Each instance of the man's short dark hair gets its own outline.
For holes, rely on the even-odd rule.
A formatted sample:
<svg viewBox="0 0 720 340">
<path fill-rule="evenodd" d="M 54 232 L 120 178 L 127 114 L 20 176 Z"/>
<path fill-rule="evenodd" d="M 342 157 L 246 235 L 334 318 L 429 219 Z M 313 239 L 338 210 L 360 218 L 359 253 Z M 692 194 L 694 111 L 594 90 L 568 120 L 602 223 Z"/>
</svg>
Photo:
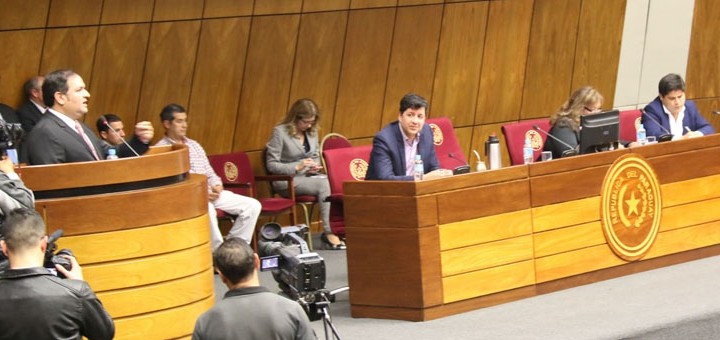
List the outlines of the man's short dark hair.
<svg viewBox="0 0 720 340">
<path fill-rule="evenodd" d="M 686 85 L 682 77 L 678 74 L 670 73 L 663 77 L 659 82 L 658 88 L 660 95 L 664 97 L 669 93 L 676 90 L 680 90 L 685 92 L 686 88 Z"/>
<path fill-rule="evenodd" d="M 215 268 L 233 284 L 236 284 L 249 278 L 253 273 L 255 268 L 253 252 L 252 248 L 242 238 L 229 238 L 218 247 L 213 254 L 213 261 Z"/>
<path fill-rule="evenodd" d="M 110 127 L 104 123 L 104 120 L 107 120 L 108 125 L 109 124 L 115 122 L 122 122 L 122 119 L 118 116 L 114 114 L 111 113 L 107 113 L 102 116 L 98 118 L 96 122 L 96 126 L 98 133 L 105 131 L 105 132 L 109 131 Z M 103 119 L 103 116 L 104 116 L 105 119 Z"/>
<path fill-rule="evenodd" d="M 55 102 L 54 96 L 56 92 L 67 93 L 68 89 L 68 83 L 67 85 L 68 78 L 76 74 L 73 70 L 67 69 L 57 70 L 50 73 L 45 76 L 45 80 L 42 87 L 43 95 L 43 101 L 47 107 L 52 107 Z"/>
<path fill-rule="evenodd" d="M 33 247 L 37 245 L 40 240 L 46 233 L 44 222 L 40 216 L 35 210 L 26 208 L 19 208 L 11 211 L 6 217 L 3 227 L 3 232 L 4 240 L 7 246 L 8 251 L 12 252 Z"/>
<path fill-rule="evenodd" d="M 178 104 L 173 103 L 164 107 L 161 112 L 160 115 L 161 122 L 168 121 L 173 121 L 174 119 L 174 114 L 177 113 L 186 113 L 186 111 L 184 107 Z"/>
<path fill-rule="evenodd" d="M 428 109 L 428 103 L 426 99 L 418 95 L 413 93 L 409 93 L 404 96 L 403 97 L 400 102 L 400 106 L 399 110 L 400 114 L 411 108 L 415 110 L 422 108 Z"/>
</svg>

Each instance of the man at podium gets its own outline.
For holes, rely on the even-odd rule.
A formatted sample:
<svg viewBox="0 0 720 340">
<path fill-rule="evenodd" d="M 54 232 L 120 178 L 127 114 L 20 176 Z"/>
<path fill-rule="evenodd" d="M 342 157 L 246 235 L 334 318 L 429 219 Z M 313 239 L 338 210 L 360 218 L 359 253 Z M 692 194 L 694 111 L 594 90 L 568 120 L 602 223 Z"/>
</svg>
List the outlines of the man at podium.
<svg viewBox="0 0 720 340">
<path fill-rule="evenodd" d="M 52 164 L 102 160 L 106 157 L 108 147 L 103 145 L 90 128 L 80 121 L 88 111 L 88 102 L 90 95 L 82 78 L 72 70 L 67 69 L 54 71 L 45 76 L 45 80 L 42 88 L 44 101 L 48 108 L 48 113 L 43 116 L 28 135 L 22 144 L 21 161 L 33 165 Z M 135 133 L 138 137 L 132 146 L 124 145 L 118 146 L 117 151 L 118 157 L 128 157 L 145 153 L 154 134 L 152 126 L 149 122 L 141 122 L 136 125 Z"/>
</svg>

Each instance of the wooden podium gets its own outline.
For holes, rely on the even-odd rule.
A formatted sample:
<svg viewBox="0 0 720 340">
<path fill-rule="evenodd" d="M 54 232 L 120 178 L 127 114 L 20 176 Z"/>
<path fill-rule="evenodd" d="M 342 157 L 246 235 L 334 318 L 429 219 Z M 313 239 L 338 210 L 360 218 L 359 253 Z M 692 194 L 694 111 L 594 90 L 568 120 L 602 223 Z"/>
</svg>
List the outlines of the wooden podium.
<svg viewBox="0 0 720 340">
<path fill-rule="evenodd" d="M 368 181 L 344 183 L 345 214 L 348 244 L 348 273 L 352 317 L 428 320 L 561 289 L 699 258 L 720 254 L 720 152 L 720 134 L 698 138 L 600 153 L 419 182 Z M 615 247 L 615 232 L 648 239 L 631 239 L 628 252 L 646 246 L 640 255 L 627 253 Z M 630 161 L 649 165 L 649 172 L 645 176 L 634 168 L 622 167 Z M 623 219 L 630 227 L 613 227 Z M 612 177 L 619 171 L 625 171 L 622 176 Z M 653 191 L 652 180 L 658 184 Z"/>
<path fill-rule="evenodd" d="M 58 242 L 58 249 L 70 248 L 83 268 L 84 276 L 115 321 L 117 339 L 151 339 L 189 337 L 192 332 L 196 318 L 214 304 L 214 283 L 209 235 L 206 176 L 190 175 L 188 153 L 185 146 L 154 147 L 144 156 L 117 160 L 24 167 L 20 169 L 21 178 L 36 196 L 36 208 L 47 224 L 48 234 L 62 228 L 65 234 Z"/>
</svg>

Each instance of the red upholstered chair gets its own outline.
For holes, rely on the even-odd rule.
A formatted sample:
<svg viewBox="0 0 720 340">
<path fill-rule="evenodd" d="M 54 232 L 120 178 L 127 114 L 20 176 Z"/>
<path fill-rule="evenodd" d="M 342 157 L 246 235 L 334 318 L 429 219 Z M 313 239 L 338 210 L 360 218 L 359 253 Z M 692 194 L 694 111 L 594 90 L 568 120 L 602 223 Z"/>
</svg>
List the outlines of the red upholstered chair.
<svg viewBox="0 0 720 340">
<path fill-rule="evenodd" d="M 295 204 L 299 206 L 303 209 L 305 225 L 308 227 L 306 235 L 307 239 L 308 247 L 313 251 L 311 222 L 312 220 L 312 213 L 314 210 L 315 205 L 318 201 L 317 197 L 312 195 L 305 195 L 295 194 L 294 197 Z M 268 149 L 264 149 L 262 157 L 263 165 L 267 172 L 266 158 L 267 150 Z M 272 184 L 270 184 L 269 188 L 273 196 L 283 196 L 278 193 L 274 191 Z"/>
<path fill-rule="evenodd" d="M 208 158 L 214 170 L 222 180 L 225 190 L 231 191 L 235 193 L 255 198 L 262 204 L 261 216 L 269 216 L 273 221 L 278 215 L 289 214 L 293 224 L 297 224 L 295 209 L 295 195 L 293 187 L 293 176 L 274 175 L 266 176 L 255 176 L 247 154 L 243 152 L 233 152 L 233 153 L 214 155 L 209 155 Z M 287 181 L 290 189 L 288 198 L 278 197 L 257 197 L 256 185 L 256 181 Z M 218 219 L 227 218 L 234 219 L 218 209 Z M 255 249 L 257 249 L 257 245 L 256 234 L 253 237 Z"/>
<path fill-rule="evenodd" d="M 620 112 L 620 140 L 626 142 L 632 142 L 636 141 L 636 126 L 640 123 L 641 117 L 641 110 L 626 110 Z"/>
<path fill-rule="evenodd" d="M 333 233 L 340 236 L 345 236 L 345 227 L 343 211 L 343 182 L 350 181 L 359 181 L 364 180 L 368 168 L 368 164 L 372 147 L 371 145 L 366 145 L 352 147 L 326 150 L 322 153 L 326 163 L 326 168 L 331 190 L 331 195 L 329 199 L 331 203 L 330 222 L 330 226 Z"/>
<path fill-rule="evenodd" d="M 534 153 L 534 161 L 540 157 L 546 139 L 548 138 L 546 134 L 535 130 L 532 126 L 536 125 L 543 130 L 549 132 L 551 127 L 549 119 L 545 118 L 537 119 L 527 120 L 506 124 L 501 127 L 502 133 L 504 134 L 511 161 L 511 165 L 523 164 L 523 149 L 526 138 L 530 138 Z"/>
<path fill-rule="evenodd" d="M 454 131 L 454 128 L 450 119 L 446 117 L 440 117 L 436 118 L 431 118 L 426 120 L 426 124 L 428 124 L 433 132 L 433 139 L 435 146 L 437 157 L 442 169 L 454 169 L 460 166 L 467 165 L 467 161 L 465 155 L 460 146 Z"/>
</svg>

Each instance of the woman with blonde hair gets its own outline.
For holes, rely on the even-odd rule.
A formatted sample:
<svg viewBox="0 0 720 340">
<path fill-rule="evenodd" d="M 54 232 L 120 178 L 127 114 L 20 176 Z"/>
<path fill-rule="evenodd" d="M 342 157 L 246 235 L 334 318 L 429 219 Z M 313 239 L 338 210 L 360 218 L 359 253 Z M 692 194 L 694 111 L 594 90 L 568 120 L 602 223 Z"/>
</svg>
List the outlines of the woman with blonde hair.
<svg viewBox="0 0 720 340">
<path fill-rule="evenodd" d="M 321 169 L 318 142 L 318 129 L 320 118 L 320 112 L 317 105 L 313 100 L 305 98 L 298 100 L 293 104 L 282 122 L 274 127 L 272 135 L 266 146 L 266 165 L 268 173 L 282 175 L 294 175 L 293 183 L 296 194 L 312 195 L 316 196 L 320 205 L 320 212 L 324 230 L 321 240 L 326 249 L 338 250 L 345 249 L 345 244 L 338 236 L 332 233 L 329 221 L 330 203 L 325 200 L 330 194 L 330 186 L 326 176 L 318 176 Z M 274 182 L 272 187 L 281 194 L 287 193 L 287 182 Z"/>
<path fill-rule="evenodd" d="M 602 95 L 595 89 L 589 86 L 585 86 L 580 88 L 573 92 L 566 102 L 560 107 L 558 111 L 552 114 L 550 118 L 551 127 L 550 134 L 567 144 L 560 143 L 552 138 L 548 138 L 545 143 L 543 150 L 553 152 L 553 158 L 561 158 L 565 152 L 572 150 L 576 150 L 579 144 L 580 132 L 580 116 L 601 112 L 604 99 Z M 572 147 L 571 150 L 568 146 Z"/>
</svg>

